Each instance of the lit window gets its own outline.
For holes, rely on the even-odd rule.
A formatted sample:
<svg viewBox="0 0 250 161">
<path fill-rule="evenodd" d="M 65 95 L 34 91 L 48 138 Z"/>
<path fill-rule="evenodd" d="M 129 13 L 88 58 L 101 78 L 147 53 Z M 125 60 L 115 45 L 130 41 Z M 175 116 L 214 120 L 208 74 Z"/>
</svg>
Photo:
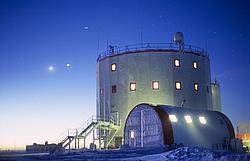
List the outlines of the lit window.
<svg viewBox="0 0 250 161">
<path fill-rule="evenodd" d="M 199 120 L 201 124 L 206 124 L 206 120 L 205 117 L 199 117 Z"/>
<path fill-rule="evenodd" d="M 152 87 L 154 90 L 158 90 L 159 88 L 159 82 L 157 81 L 153 81 L 152 83 Z"/>
<path fill-rule="evenodd" d="M 112 85 L 112 93 L 116 93 L 116 85 Z"/>
<path fill-rule="evenodd" d="M 191 116 L 187 115 L 185 116 L 184 116 L 187 123 L 192 123 L 192 119 Z"/>
<path fill-rule="evenodd" d="M 181 82 L 175 82 L 175 87 L 177 90 L 181 90 Z"/>
<path fill-rule="evenodd" d="M 114 63 L 112 64 L 111 65 L 111 71 L 116 71 L 116 64 Z"/>
<path fill-rule="evenodd" d="M 198 83 L 194 83 L 194 90 L 197 91 L 199 90 L 199 84 Z"/>
<path fill-rule="evenodd" d="M 136 89 L 136 83 L 130 83 L 130 91 L 135 91 Z"/>
<path fill-rule="evenodd" d="M 180 60 L 178 59 L 174 59 L 174 66 L 176 67 L 180 67 Z"/>
<path fill-rule="evenodd" d="M 198 64 L 195 60 L 193 63 L 193 68 L 196 69 L 198 68 Z"/>
<path fill-rule="evenodd" d="M 135 132 L 132 130 L 130 133 L 130 137 L 131 139 L 135 138 Z"/>
<path fill-rule="evenodd" d="M 169 115 L 169 120 L 170 118 L 171 122 L 177 122 L 178 121 L 176 116 L 174 115 Z"/>
</svg>

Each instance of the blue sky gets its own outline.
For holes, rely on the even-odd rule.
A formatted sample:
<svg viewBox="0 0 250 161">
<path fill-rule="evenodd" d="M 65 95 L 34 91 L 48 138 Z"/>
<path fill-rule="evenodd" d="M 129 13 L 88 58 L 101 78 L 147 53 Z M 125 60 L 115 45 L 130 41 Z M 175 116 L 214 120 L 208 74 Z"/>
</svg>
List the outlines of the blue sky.
<svg viewBox="0 0 250 161">
<path fill-rule="evenodd" d="M 241 122 L 250 122 L 250 88 L 249 84 L 250 76 L 250 18 L 250 1 L 215 1 L 147 0 L 142 1 L 136 0 L 105 1 L 97 0 L 82 1 L 72 0 L 0 0 L 0 130 L 0 149 L 25 147 L 23 145 L 35 142 L 42 143 L 47 140 L 52 141 L 62 132 L 69 127 L 76 127 L 89 117 L 95 114 L 96 62 L 99 40 L 99 51 L 105 50 L 107 42 L 114 45 L 123 45 L 139 43 L 141 31 L 143 34 L 143 41 L 166 43 L 171 42 L 174 31 L 183 31 L 185 38 L 185 43 L 208 49 L 210 55 L 212 79 L 217 78 L 221 86 L 223 112 L 228 115 L 234 124 Z M 56 69 L 52 72 L 47 71 L 51 64 Z M 70 69 L 65 67 L 65 63 L 71 63 Z"/>
</svg>

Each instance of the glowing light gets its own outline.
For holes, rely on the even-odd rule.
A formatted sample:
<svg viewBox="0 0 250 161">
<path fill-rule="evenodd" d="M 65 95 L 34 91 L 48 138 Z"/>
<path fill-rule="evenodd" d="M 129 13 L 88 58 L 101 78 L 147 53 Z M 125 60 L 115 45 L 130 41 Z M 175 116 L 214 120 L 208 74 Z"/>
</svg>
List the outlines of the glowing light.
<svg viewBox="0 0 250 161">
<path fill-rule="evenodd" d="M 175 88 L 178 90 L 182 89 L 181 88 L 181 82 L 175 82 Z"/>
<path fill-rule="evenodd" d="M 136 89 L 136 83 L 130 83 L 130 89 L 131 91 L 135 91 Z"/>
<path fill-rule="evenodd" d="M 196 83 L 194 85 L 194 90 L 197 91 L 199 90 L 199 85 L 200 84 Z"/>
<path fill-rule="evenodd" d="M 169 120 L 170 118 L 171 122 L 177 122 L 178 121 L 176 116 L 174 115 L 169 115 Z"/>
<path fill-rule="evenodd" d="M 135 132 L 132 130 L 130 133 L 130 137 L 132 140 L 135 136 Z"/>
<path fill-rule="evenodd" d="M 66 67 L 70 67 L 71 66 L 68 62 L 66 65 Z"/>
<path fill-rule="evenodd" d="M 191 116 L 188 115 L 184 116 L 184 117 L 187 123 L 192 123 L 192 119 Z"/>
<path fill-rule="evenodd" d="M 159 82 L 157 81 L 153 81 L 152 85 L 154 90 L 158 90 L 159 88 Z"/>
<path fill-rule="evenodd" d="M 175 59 L 174 62 L 175 67 L 180 67 L 180 60 L 179 59 Z"/>
<path fill-rule="evenodd" d="M 199 116 L 199 120 L 201 124 L 206 124 L 206 120 L 205 117 L 201 116 L 200 118 Z"/>
<path fill-rule="evenodd" d="M 84 29 L 87 30 L 88 30 L 88 26 L 85 26 Z"/>
<path fill-rule="evenodd" d="M 193 64 L 193 68 L 196 69 L 198 68 L 198 65 L 196 61 L 194 61 Z"/>
<path fill-rule="evenodd" d="M 116 64 L 114 62 L 111 66 L 111 71 L 116 71 Z"/>
<path fill-rule="evenodd" d="M 54 67 L 53 66 L 49 66 L 48 69 L 49 71 L 53 71 L 54 69 Z"/>
</svg>

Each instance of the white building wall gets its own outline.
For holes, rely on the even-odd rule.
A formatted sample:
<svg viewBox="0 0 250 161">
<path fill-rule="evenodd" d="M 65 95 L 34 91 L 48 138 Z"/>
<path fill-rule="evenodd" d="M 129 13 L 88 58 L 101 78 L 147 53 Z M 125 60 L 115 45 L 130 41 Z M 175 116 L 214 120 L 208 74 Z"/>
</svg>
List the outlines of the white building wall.
<svg viewBox="0 0 250 161">
<path fill-rule="evenodd" d="M 181 106 L 184 99 L 186 100 L 183 106 L 198 109 L 212 109 L 211 88 L 210 84 L 211 80 L 210 75 L 210 63 L 208 57 L 189 53 L 183 54 L 173 51 L 162 51 L 154 52 L 147 51 L 143 52 L 137 52 L 117 55 L 105 58 L 99 61 L 97 67 L 97 81 L 99 86 L 97 89 L 97 116 L 111 116 L 112 112 L 117 111 L 121 120 L 122 125 L 120 130 L 117 135 L 123 137 L 123 130 L 125 121 L 130 110 L 137 105 L 141 103 L 158 104 L 162 104 L 176 106 Z M 159 90 L 152 90 L 152 81 L 159 81 Z M 175 81 L 180 81 L 182 84 L 182 90 L 175 90 Z M 129 86 L 131 82 L 136 82 L 136 91 L 130 91 Z M 179 59 L 181 63 L 181 67 L 174 67 L 174 59 Z M 117 70 L 112 72 L 111 67 L 112 62 L 117 64 Z M 199 91 L 194 91 L 194 83 L 199 83 Z M 193 69 L 193 61 L 197 61 L 198 65 L 198 69 Z M 112 93 L 112 85 L 116 85 L 116 93 Z M 101 89 L 104 93 L 101 94 Z"/>
</svg>

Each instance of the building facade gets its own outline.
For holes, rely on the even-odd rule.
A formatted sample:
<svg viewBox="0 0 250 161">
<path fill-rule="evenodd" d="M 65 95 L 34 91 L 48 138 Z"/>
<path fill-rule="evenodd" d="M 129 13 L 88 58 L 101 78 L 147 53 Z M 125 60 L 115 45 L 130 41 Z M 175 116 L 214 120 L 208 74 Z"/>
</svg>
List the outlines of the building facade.
<svg viewBox="0 0 250 161">
<path fill-rule="evenodd" d="M 120 120 L 121 124 L 121 128 L 116 135 L 115 139 L 122 141 L 123 136 L 123 132 L 125 121 L 132 108 L 141 103 L 147 103 L 157 105 L 161 104 L 182 107 L 197 109 L 213 110 L 211 82 L 210 67 L 210 62 L 209 57 L 203 49 L 188 45 L 179 45 L 174 43 L 164 44 L 143 44 L 120 47 L 116 47 L 110 46 L 109 50 L 99 56 L 97 62 L 97 116 L 107 119 Z"/>
</svg>

